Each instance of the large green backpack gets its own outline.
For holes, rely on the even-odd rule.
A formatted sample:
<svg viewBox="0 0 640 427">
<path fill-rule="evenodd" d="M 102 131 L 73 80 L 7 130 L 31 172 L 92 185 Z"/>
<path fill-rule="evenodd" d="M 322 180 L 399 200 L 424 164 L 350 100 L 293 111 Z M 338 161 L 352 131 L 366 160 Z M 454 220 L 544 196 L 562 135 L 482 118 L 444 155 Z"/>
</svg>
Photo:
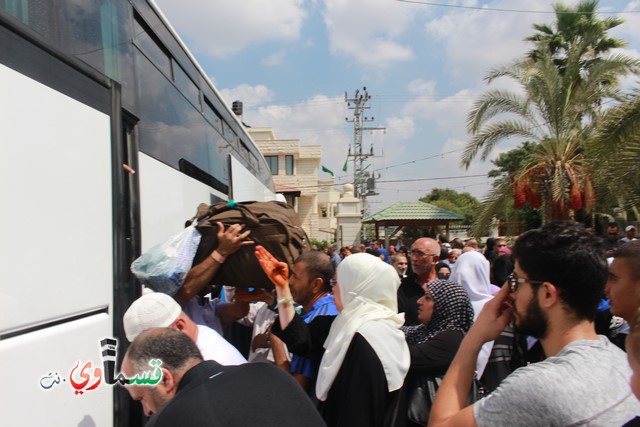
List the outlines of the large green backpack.
<svg viewBox="0 0 640 427">
<path fill-rule="evenodd" d="M 233 224 L 245 224 L 244 230 L 250 230 L 249 239 L 254 241 L 256 245 L 262 245 L 279 260 L 288 263 L 290 270 L 297 256 L 309 249 L 308 237 L 302 228 L 297 214 L 291 206 L 282 202 L 270 201 L 268 202 L 250 202 L 232 203 L 222 202 L 212 205 L 200 204 L 196 218 L 199 222 L 196 227 L 202 237 L 193 261 L 193 267 L 206 259 L 218 245 L 216 222 L 221 222 L 226 228 Z M 243 247 L 227 258 L 218 271 L 210 285 L 224 285 L 247 288 L 251 287 L 273 289 L 273 285 L 260 266 L 254 254 L 255 245 Z"/>
</svg>

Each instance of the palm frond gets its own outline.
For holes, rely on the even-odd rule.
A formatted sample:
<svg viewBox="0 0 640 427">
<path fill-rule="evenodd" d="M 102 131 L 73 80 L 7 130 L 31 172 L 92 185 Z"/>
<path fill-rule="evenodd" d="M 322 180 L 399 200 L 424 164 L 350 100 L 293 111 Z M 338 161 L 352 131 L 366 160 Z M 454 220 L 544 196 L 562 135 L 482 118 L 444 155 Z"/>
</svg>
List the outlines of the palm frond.
<svg viewBox="0 0 640 427">
<path fill-rule="evenodd" d="M 497 115 L 501 114 L 512 113 L 527 118 L 530 114 L 527 99 L 515 93 L 501 90 L 491 90 L 481 95 L 479 99 L 475 101 L 471 110 L 468 115 L 466 126 L 469 133 L 476 133 L 480 127 L 489 120 Z"/>
<path fill-rule="evenodd" d="M 513 202 L 511 185 L 508 177 L 502 177 L 494 181 L 493 187 L 487 194 L 481 203 L 480 212 L 476 218 L 472 226 L 472 235 L 480 236 L 486 234 L 489 227 L 495 216 L 501 216 Z"/>
<path fill-rule="evenodd" d="M 487 124 L 482 130 L 472 137 L 471 141 L 467 145 L 463 154 L 461 163 L 463 167 L 467 168 L 476 155 L 481 152 L 481 159 L 486 160 L 495 145 L 501 141 L 508 138 L 517 137 L 536 139 L 535 129 L 527 123 L 513 120 L 503 120 L 505 121 Z"/>
</svg>

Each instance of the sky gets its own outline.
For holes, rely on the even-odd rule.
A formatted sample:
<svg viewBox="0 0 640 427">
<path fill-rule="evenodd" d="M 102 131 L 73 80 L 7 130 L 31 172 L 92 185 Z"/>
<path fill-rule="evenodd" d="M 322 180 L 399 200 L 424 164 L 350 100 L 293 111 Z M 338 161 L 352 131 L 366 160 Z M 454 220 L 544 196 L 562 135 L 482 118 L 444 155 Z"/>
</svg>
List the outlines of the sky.
<svg viewBox="0 0 640 427">
<path fill-rule="evenodd" d="M 507 65 L 532 48 L 522 39 L 534 33 L 532 23 L 553 23 L 554 17 L 552 5 L 557 1 L 537 0 L 437 0 L 433 1 L 411 0 L 154 0 L 230 106 L 235 99 L 244 103 L 243 121 L 250 127 L 272 127 L 278 139 L 299 139 L 301 145 L 322 145 L 322 164 L 334 172 L 337 188 L 353 180 L 353 163 L 345 174 L 342 169 L 354 137 L 353 114 L 345 102 L 345 92 L 350 99 L 358 88 L 361 94 L 365 86 L 371 98 L 365 116 L 374 118 L 364 126 L 384 129 L 363 131 L 363 149 L 368 152 L 373 146 L 374 157 L 368 159 L 368 171 L 376 171 L 378 195 L 367 198 L 367 212 L 373 213 L 400 201 L 416 201 L 435 188 L 450 188 L 471 194 L 481 200 L 492 182 L 485 174 L 493 167 L 489 161 L 523 141 L 512 140 L 499 144 L 487 161 L 475 159 L 467 170 L 460 166 L 462 152 L 469 139 L 466 129 L 466 117 L 476 99 L 489 88 L 516 88 L 508 79 L 488 86 L 483 78 L 491 68 Z M 626 22 L 609 33 L 628 42 L 622 53 L 640 58 L 640 1 L 601 0 L 599 6 L 600 17 L 619 16 Z M 624 84 L 630 88 L 638 83 L 629 78 Z M 319 178 L 329 178 L 329 174 L 320 171 Z"/>
</svg>

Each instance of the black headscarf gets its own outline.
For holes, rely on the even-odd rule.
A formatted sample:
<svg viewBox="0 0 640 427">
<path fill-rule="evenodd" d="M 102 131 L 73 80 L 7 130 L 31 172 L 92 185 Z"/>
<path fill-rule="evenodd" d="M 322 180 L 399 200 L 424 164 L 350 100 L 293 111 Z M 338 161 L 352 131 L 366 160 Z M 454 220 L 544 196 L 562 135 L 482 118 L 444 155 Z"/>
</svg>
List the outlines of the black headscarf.
<svg viewBox="0 0 640 427">
<path fill-rule="evenodd" d="M 436 280 L 427 285 L 434 301 L 433 315 L 430 322 L 426 325 L 422 324 L 415 326 L 403 326 L 402 329 L 405 333 L 407 341 L 410 345 L 416 345 L 427 341 L 441 332 L 449 330 L 458 330 L 464 333 L 468 331 L 473 323 L 474 311 L 466 291 L 459 284 L 445 280 Z"/>
</svg>

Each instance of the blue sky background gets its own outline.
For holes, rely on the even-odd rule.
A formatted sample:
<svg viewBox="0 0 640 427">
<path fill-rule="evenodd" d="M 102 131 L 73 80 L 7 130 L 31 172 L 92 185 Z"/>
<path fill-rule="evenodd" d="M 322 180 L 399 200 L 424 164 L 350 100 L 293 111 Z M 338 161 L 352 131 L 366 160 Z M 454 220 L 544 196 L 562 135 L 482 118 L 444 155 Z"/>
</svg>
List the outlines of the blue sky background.
<svg viewBox="0 0 640 427">
<path fill-rule="evenodd" d="M 460 156 L 468 138 L 465 128 L 466 117 L 474 100 L 489 87 L 482 80 L 489 68 L 506 64 L 531 49 L 522 39 L 533 33 L 532 23 L 552 23 L 554 1 L 504 0 L 485 1 L 465 0 L 437 0 L 432 2 L 387 0 L 155 0 L 158 5 L 229 104 L 236 99 L 244 102 L 244 122 L 253 127 L 272 127 L 279 139 L 295 138 L 305 145 L 322 145 L 322 163 L 336 173 L 336 184 L 352 182 L 352 163 L 347 174 L 341 170 L 353 137 L 353 125 L 344 120 L 353 116 L 344 101 L 345 90 L 351 96 L 365 85 L 372 98 L 367 116 L 376 117 L 368 126 L 385 127 L 386 131 L 364 132 L 364 149 L 373 145 L 375 155 L 370 168 L 379 171 L 378 195 L 368 198 L 370 213 L 400 201 L 415 201 L 437 187 L 467 191 L 481 200 L 491 184 L 485 173 L 493 166 L 488 161 L 475 160 L 467 171 L 460 167 Z M 599 10 L 622 17 L 626 22 L 610 34 L 628 41 L 625 53 L 640 58 L 640 1 L 601 0 Z M 514 139 L 498 146 L 493 157 L 518 145 Z M 508 80 L 491 86 L 514 88 Z M 637 86 L 635 79 L 627 79 L 625 87 Z"/>
</svg>

